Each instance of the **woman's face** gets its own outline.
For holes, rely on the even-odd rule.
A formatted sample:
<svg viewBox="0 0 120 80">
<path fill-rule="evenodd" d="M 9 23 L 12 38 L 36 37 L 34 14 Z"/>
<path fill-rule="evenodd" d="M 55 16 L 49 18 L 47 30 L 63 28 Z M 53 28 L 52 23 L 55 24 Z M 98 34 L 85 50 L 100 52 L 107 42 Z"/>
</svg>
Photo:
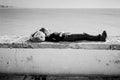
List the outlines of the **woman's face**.
<svg viewBox="0 0 120 80">
<path fill-rule="evenodd" d="M 34 38 L 36 42 L 40 42 L 45 41 L 45 34 L 43 32 L 39 31 L 32 37 Z"/>
</svg>

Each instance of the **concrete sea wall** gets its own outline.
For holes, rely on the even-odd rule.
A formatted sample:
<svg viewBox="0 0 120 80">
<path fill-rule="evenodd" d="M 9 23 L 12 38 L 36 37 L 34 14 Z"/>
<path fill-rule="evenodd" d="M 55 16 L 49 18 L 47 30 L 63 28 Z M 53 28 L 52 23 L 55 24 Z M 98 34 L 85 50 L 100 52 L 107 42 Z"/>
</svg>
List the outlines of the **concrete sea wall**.
<svg viewBox="0 0 120 80">
<path fill-rule="evenodd" d="M 26 40 L 29 38 L 17 37 L 14 38 L 16 39 L 10 38 L 10 40 L 3 38 L 1 38 L 0 47 L 0 73 L 15 74 L 28 74 L 51 75 L 96 75 L 119 76 L 120 74 L 120 44 L 119 42 L 115 43 L 107 42 L 63 42 L 55 43 L 49 42 L 33 43 Z M 8 42 L 5 41 L 7 40 Z"/>
<path fill-rule="evenodd" d="M 0 48 L 0 72 L 3 73 L 7 73 L 24 74 L 46 74 L 50 75 L 61 74 L 70 74 L 89 75 L 93 74 L 100 75 L 120 75 L 120 51 L 118 50 L 93 50 L 75 49 L 16 49 Z"/>
</svg>

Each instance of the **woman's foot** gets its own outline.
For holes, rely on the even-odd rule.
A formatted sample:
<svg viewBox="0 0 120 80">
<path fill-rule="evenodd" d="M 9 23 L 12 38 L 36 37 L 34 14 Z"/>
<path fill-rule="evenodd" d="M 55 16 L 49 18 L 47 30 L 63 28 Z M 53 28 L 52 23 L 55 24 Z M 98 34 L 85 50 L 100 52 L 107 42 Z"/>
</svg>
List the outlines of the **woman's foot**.
<svg viewBox="0 0 120 80">
<path fill-rule="evenodd" d="M 107 32 L 104 30 L 100 38 L 100 41 L 106 41 L 107 36 Z"/>
</svg>

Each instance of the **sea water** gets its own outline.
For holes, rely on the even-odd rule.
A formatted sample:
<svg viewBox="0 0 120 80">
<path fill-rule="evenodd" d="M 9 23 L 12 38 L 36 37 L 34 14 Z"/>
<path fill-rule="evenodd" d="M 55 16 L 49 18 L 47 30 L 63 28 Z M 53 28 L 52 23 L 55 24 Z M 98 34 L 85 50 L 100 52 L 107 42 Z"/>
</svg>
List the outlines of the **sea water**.
<svg viewBox="0 0 120 80">
<path fill-rule="evenodd" d="M 0 35 L 28 35 L 32 33 L 37 30 L 38 30 L 42 27 L 45 27 L 52 31 L 63 32 L 80 33 L 81 33 L 85 32 L 94 35 L 98 35 L 96 34 L 102 33 L 103 30 L 106 30 L 108 34 L 113 36 L 120 35 L 120 9 L 0 9 Z"/>
</svg>

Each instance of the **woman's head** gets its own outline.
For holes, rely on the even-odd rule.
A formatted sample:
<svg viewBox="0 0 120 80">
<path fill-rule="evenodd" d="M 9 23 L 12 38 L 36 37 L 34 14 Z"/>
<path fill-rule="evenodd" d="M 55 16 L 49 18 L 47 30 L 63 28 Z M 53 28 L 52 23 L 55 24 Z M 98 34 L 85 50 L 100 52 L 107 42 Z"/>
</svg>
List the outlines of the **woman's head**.
<svg viewBox="0 0 120 80">
<path fill-rule="evenodd" d="M 48 29 L 46 28 L 42 28 L 38 31 L 42 31 L 46 36 L 49 36 L 50 33 Z"/>
</svg>

